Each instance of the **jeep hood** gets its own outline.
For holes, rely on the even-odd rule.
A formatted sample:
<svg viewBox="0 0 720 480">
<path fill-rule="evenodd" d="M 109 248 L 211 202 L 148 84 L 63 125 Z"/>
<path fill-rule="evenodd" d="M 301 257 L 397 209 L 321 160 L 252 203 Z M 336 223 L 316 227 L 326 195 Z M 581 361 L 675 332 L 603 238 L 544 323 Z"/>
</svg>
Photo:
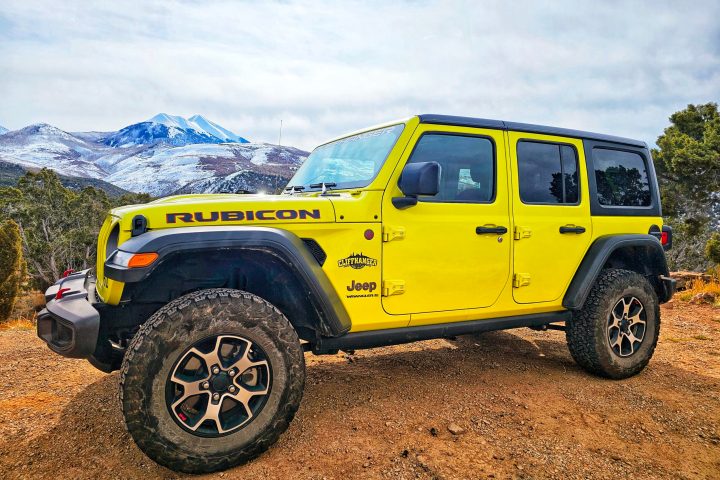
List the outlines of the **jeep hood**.
<svg viewBox="0 0 720 480">
<path fill-rule="evenodd" d="M 185 195 L 168 197 L 145 204 L 125 206 L 111 210 L 110 215 L 120 220 L 121 230 L 128 231 L 132 229 L 133 218 L 142 215 L 147 223 L 147 229 L 155 229 L 179 227 L 224 225 L 258 225 L 300 223 L 326 223 L 335 221 L 335 211 L 329 199 L 314 196 L 273 195 L 199 194 L 201 195 Z"/>
</svg>

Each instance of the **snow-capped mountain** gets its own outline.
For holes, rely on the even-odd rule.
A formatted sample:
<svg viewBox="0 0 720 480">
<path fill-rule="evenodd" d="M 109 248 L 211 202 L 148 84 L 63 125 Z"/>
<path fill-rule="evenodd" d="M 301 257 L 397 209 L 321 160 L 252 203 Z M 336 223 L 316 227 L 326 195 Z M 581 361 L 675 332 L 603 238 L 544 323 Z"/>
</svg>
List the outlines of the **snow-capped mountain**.
<svg viewBox="0 0 720 480">
<path fill-rule="evenodd" d="M 169 127 L 175 127 L 186 130 L 194 130 L 195 132 L 217 138 L 224 142 L 239 143 L 250 143 L 246 139 L 235 134 L 229 130 L 207 119 L 201 115 L 196 114 L 188 119 L 178 116 L 169 115 L 164 113 L 161 113 L 146 121 L 162 124 Z"/>
<path fill-rule="evenodd" d="M 0 125 L 0 135 L 1 135 L 9 131 L 10 130 Z"/>
<path fill-rule="evenodd" d="M 124 147 L 132 145 L 163 143 L 174 146 L 181 146 L 193 144 L 216 143 L 249 143 L 245 138 L 241 137 L 213 122 L 199 115 L 194 115 L 188 119 L 178 116 L 161 113 L 145 121 L 130 125 L 106 137 L 103 143 L 109 146 L 118 147 Z"/>
<path fill-rule="evenodd" d="M 247 144 L 212 144 L 190 145 L 179 147 L 159 147 L 139 154 L 132 157 L 122 158 L 111 164 L 103 164 L 104 168 L 112 172 L 105 180 L 127 190 L 147 192 L 155 196 L 169 195 L 178 191 L 197 193 L 224 193 L 242 190 L 254 191 L 263 190 L 273 191 L 284 186 L 307 156 L 306 152 L 290 147 L 279 147 L 274 145 L 245 143 Z"/>
<path fill-rule="evenodd" d="M 67 132 L 47 124 L 35 124 L 0 136 L 0 160 L 30 168 L 49 168 L 67 176 L 101 179 L 127 190 L 150 193 L 155 196 L 164 196 L 178 192 L 207 193 L 246 191 L 273 191 L 283 186 L 307 157 L 307 152 L 293 148 L 250 142 L 198 115 L 186 119 L 160 114 L 147 121 L 132 125 L 115 132 Z"/>
<path fill-rule="evenodd" d="M 19 130 L 11 131 L 0 136 L 0 160 L 31 168 L 39 168 L 48 167 L 63 175 L 81 177 L 103 178 L 107 173 L 95 164 L 96 159 L 104 153 L 97 145 L 88 142 L 69 133 L 44 123 L 30 125 Z"/>
</svg>

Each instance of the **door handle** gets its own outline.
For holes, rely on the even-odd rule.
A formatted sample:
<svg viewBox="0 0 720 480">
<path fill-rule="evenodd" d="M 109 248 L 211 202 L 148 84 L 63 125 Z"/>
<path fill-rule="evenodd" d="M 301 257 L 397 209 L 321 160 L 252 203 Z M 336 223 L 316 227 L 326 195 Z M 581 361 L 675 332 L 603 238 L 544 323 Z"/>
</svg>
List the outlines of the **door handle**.
<svg viewBox="0 0 720 480">
<path fill-rule="evenodd" d="M 577 226 L 567 225 L 565 226 L 561 226 L 558 231 L 562 234 L 572 233 L 576 234 L 580 234 L 585 233 L 586 229 L 581 226 Z"/>
<path fill-rule="evenodd" d="M 483 234 L 491 234 L 502 235 L 507 233 L 508 229 L 502 226 L 491 227 L 478 226 L 476 229 L 476 234 L 480 235 Z"/>
</svg>

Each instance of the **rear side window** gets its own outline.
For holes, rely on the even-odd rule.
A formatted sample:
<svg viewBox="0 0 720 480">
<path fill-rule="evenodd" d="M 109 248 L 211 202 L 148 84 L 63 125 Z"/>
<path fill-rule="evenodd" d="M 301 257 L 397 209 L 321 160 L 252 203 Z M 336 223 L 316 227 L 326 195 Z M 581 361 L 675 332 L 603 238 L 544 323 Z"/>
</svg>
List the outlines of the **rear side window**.
<svg viewBox="0 0 720 480">
<path fill-rule="evenodd" d="M 633 152 L 600 148 L 593 148 L 593 164 L 596 178 L 598 201 L 601 205 L 612 206 L 646 207 L 651 205 L 651 197 L 647 173 L 647 167 L 642 156 Z"/>
<path fill-rule="evenodd" d="M 433 133 L 427 133 L 420 138 L 410 158 L 407 163 L 432 162 L 438 162 L 441 167 L 441 180 L 439 193 L 435 196 L 429 197 L 421 197 L 419 201 L 428 202 L 469 203 L 491 203 L 495 197 L 495 167 L 494 146 L 490 139 L 484 137 Z"/>
<path fill-rule="evenodd" d="M 578 160 L 575 149 L 569 145 L 527 141 L 519 141 L 517 145 L 517 153 L 520 199 L 527 204 L 577 204 L 579 200 Z"/>
</svg>

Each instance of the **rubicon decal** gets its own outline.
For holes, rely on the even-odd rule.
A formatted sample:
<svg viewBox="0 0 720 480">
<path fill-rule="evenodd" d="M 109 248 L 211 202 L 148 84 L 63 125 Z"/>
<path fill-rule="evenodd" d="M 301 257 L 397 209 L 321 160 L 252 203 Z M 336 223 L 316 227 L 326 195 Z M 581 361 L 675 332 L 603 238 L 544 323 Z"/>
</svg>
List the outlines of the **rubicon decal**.
<svg viewBox="0 0 720 480">
<path fill-rule="evenodd" d="M 342 259 L 338 260 L 338 267 L 344 268 L 346 267 L 350 267 L 354 269 L 361 269 L 365 267 L 373 267 L 377 266 L 377 259 L 376 259 L 363 255 L 362 252 L 359 254 L 354 253 L 347 257 Z"/>
<path fill-rule="evenodd" d="M 309 219 L 320 220 L 320 209 L 307 210 L 303 209 L 295 210 L 269 210 L 225 211 L 199 212 L 190 213 L 190 212 L 166 213 L 166 222 L 171 224 L 178 223 L 232 222 L 243 221 L 259 221 L 292 220 L 298 219 L 302 220 Z"/>
</svg>

